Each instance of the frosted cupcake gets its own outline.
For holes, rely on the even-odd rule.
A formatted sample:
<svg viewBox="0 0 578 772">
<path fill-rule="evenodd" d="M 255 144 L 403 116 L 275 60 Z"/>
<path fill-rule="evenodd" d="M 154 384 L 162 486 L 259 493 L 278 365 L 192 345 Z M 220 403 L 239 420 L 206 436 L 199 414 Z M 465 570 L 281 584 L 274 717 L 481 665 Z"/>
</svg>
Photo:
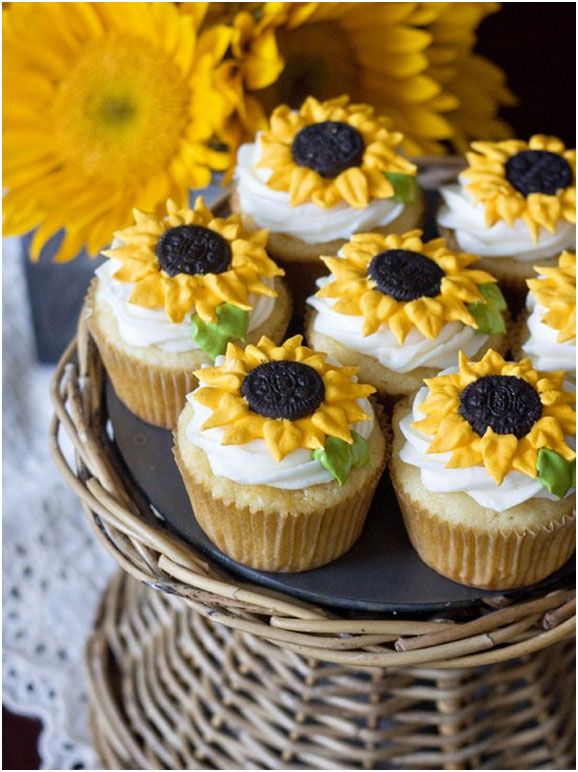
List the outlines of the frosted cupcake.
<svg viewBox="0 0 578 772">
<path fill-rule="evenodd" d="M 506 305 L 494 277 L 485 271 L 469 268 L 478 259 L 475 255 L 450 250 L 442 238 L 423 243 L 419 230 L 400 235 L 357 234 L 333 257 L 321 257 L 331 273 L 318 280 L 319 291 L 307 301 L 314 308 L 307 321 L 307 338 L 311 345 L 338 358 L 342 363 L 359 367 L 360 378 L 376 387 L 381 398 L 389 401 L 416 391 L 426 378 L 455 363 L 459 351 L 463 350 L 471 357 L 481 356 L 489 347 L 505 348 Z"/>
<path fill-rule="evenodd" d="M 239 150 L 236 174 L 237 190 L 232 204 L 245 214 L 252 216 L 257 226 L 270 230 L 268 246 L 271 256 L 285 266 L 294 298 L 302 301 L 314 291 L 314 279 L 325 271 L 318 256 L 333 253 L 355 232 L 378 229 L 387 232 L 404 231 L 419 224 L 422 212 L 421 199 L 416 182 L 416 167 L 396 151 L 403 138 L 402 134 L 392 130 L 390 119 L 374 114 L 373 108 L 367 105 L 349 103 L 349 98 L 345 96 L 320 103 L 310 96 L 296 112 L 284 104 L 273 111 L 268 130 L 257 136 L 255 143 L 243 145 Z"/>
<path fill-rule="evenodd" d="M 520 307 L 526 292 L 525 280 L 531 277 L 533 264 L 553 265 L 561 250 L 574 248 L 576 215 L 575 150 L 567 150 L 559 139 L 536 134 L 527 142 L 514 139 L 501 142 L 475 142 L 471 144 L 472 152 L 467 153 L 468 167 L 459 177 L 459 184 L 442 187 L 441 194 L 444 202 L 437 215 L 441 233 L 447 235 L 456 247 L 480 255 L 482 267 L 494 274 L 507 295 Z"/>
<path fill-rule="evenodd" d="M 477 364 L 460 354 L 459 368 L 454 367 L 429 380 L 413 399 L 397 404 L 394 416 L 394 441 L 391 466 L 392 479 L 410 539 L 423 560 L 440 574 L 463 584 L 492 589 L 509 589 L 534 584 L 561 567 L 575 549 L 574 487 L 575 483 L 575 431 L 574 390 L 561 373 L 536 372 L 529 359 L 510 363 L 491 350 Z"/>
<path fill-rule="evenodd" d="M 283 338 L 291 312 L 288 294 L 279 278 L 284 272 L 269 258 L 265 249 L 267 232 L 248 230 L 238 214 L 228 218 L 215 217 L 199 198 L 192 209 L 180 209 L 169 200 L 166 218 L 134 211 L 135 224 L 116 234 L 117 245 L 103 253 L 110 259 L 98 268 L 86 304 L 89 327 L 118 396 L 132 412 L 147 422 L 172 429 L 185 402 L 186 395 L 197 383 L 192 372 L 224 351 L 229 340 L 257 340 L 265 332 L 277 341 Z"/>
<path fill-rule="evenodd" d="M 575 380 L 576 356 L 576 254 L 566 251 L 561 254 L 556 267 L 535 266 L 535 270 L 540 276 L 527 281 L 529 291 L 526 302 L 526 310 L 518 321 L 514 338 L 516 342 L 515 347 L 522 355 L 530 358 L 537 369 L 545 371 L 558 370 L 566 370 Z"/>
<path fill-rule="evenodd" d="M 322 354 L 303 346 L 301 336 L 295 336 L 278 347 L 266 337 L 244 349 L 230 343 L 224 356 L 218 357 L 214 366 L 196 371 L 201 386 L 190 394 L 175 431 L 175 455 L 198 522 L 216 546 L 237 562 L 268 571 L 303 571 L 330 562 L 346 552 L 359 536 L 375 489 L 386 460 L 386 444 L 368 397 L 375 389 L 357 382 L 354 368 L 340 367 Z"/>
</svg>

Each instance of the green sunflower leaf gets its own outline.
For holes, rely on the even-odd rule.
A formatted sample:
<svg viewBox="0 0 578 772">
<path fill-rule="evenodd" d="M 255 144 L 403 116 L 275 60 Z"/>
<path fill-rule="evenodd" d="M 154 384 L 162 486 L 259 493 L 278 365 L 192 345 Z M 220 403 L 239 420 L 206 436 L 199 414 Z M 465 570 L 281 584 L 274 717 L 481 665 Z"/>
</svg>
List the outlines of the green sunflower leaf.
<svg viewBox="0 0 578 772">
<path fill-rule="evenodd" d="M 569 489 L 576 486 L 576 460 L 568 461 L 555 451 L 549 449 L 541 448 L 538 453 L 537 464 L 538 478 L 542 485 L 551 493 L 560 498 L 566 495 Z"/>
<path fill-rule="evenodd" d="M 361 468 L 369 463 L 369 451 L 367 441 L 356 432 L 352 432 L 353 444 L 351 445 L 340 439 L 333 437 L 327 438 L 324 448 L 313 451 L 313 457 L 321 463 L 338 482 L 341 486 L 345 484 L 352 468 Z"/>
<path fill-rule="evenodd" d="M 393 172 L 384 172 L 385 177 L 390 181 L 394 189 L 394 193 L 393 200 L 399 203 L 414 203 L 416 199 L 417 187 L 417 183 L 416 176 Z"/>
<path fill-rule="evenodd" d="M 369 463 L 369 449 L 367 441 L 359 434 L 353 431 L 351 432 L 353 440 L 353 445 L 349 446 L 352 456 L 352 468 L 361 468 L 365 466 Z"/>
<path fill-rule="evenodd" d="M 193 338 L 199 347 L 207 353 L 214 359 L 220 354 L 224 354 L 228 343 L 232 340 L 244 340 L 247 331 L 249 316 L 249 312 L 232 304 L 222 303 L 216 309 L 218 319 L 216 323 L 203 321 L 198 314 L 194 314 L 191 320 L 193 332 Z"/>
<path fill-rule="evenodd" d="M 477 286 L 486 301 L 468 304 L 467 308 L 476 321 L 479 331 L 488 334 L 506 333 L 506 329 L 503 312 L 508 308 L 505 300 L 499 287 L 496 283 L 487 283 Z"/>
</svg>

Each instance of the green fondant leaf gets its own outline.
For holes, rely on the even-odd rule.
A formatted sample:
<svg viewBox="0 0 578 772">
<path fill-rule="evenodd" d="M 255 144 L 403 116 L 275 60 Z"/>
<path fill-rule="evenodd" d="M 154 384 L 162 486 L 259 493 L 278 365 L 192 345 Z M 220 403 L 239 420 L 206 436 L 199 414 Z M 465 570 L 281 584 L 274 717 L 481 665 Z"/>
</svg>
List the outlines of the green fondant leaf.
<svg viewBox="0 0 578 772">
<path fill-rule="evenodd" d="M 345 484 L 352 468 L 361 468 L 369 462 L 369 453 L 367 441 L 356 432 L 352 432 L 353 444 L 351 445 L 340 439 L 333 437 L 327 438 L 324 448 L 313 451 L 313 457 L 318 460 L 337 481 L 341 486 Z"/>
<path fill-rule="evenodd" d="M 401 173 L 391 172 L 384 172 L 385 177 L 390 181 L 394 189 L 394 193 L 393 200 L 399 203 L 414 203 L 416 199 L 417 185 L 417 181 L 415 176 Z"/>
<path fill-rule="evenodd" d="M 570 488 L 575 487 L 576 481 L 576 460 L 568 461 L 562 457 L 559 453 L 549 449 L 541 448 L 538 453 L 537 464 L 538 478 L 542 485 L 550 492 L 561 499 L 567 493 Z"/>
<path fill-rule="evenodd" d="M 507 308 L 506 302 L 499 287 L 496 283 L 488 283 L 477 286 L 484 297 L 485 302 L 479 302 L 468 304 L 468 309 L 476 321 L 479 331 L 488 334 L 506 333 L 506 328 L 503 313 Z"/>
<path fill-rule="evenodd" d="M 365 466 L 369 463 L 369 449 L 367 441 L 360 435 L 353 431 L 351 432 L 353 439 L 353 445 L 349 446 L 352 456 L 352 468 L 361 468 Z"/>
<path fill-rule="evenodd" d="M 223 303 L 216 308 L 218 322 L 204 322 L 198 314 L 194 314 L 191 321 L 193 332 L 193 338 L 200 348 L 206 352 L 214 359 L 219 355 L 225 353 L 228 342 L 235 339 L 244 340 L 247 331 L 249 315 L 248 311 L 227 303 Z"/>
</svg>

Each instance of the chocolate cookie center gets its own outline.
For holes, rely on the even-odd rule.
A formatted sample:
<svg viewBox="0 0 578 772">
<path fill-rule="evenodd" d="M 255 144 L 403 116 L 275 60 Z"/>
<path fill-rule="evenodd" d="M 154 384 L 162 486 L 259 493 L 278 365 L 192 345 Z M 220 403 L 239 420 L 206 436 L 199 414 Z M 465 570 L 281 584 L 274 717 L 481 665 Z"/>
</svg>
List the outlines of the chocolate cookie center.
<svg viewBox="0 0 578 772">
<path fill-rule="evenodd" d="M 528 433 L 536 421 L 541 417 L 542 407 L 539 395 L 529 383 L 515 376 L 493 375 L 482 377 L 469 385 L 461 392 L 459 412 L 478 435 L 483 436 L 489 426 L 498 434 L 513 434 L 519 439 Z"/>
<path fill-rule="evenodd" d="M 381 292 L 399 301 L 410 301 L 422 297 L 433 297 L 439 294 L 441 289 L 441 282 L 445 274 L 441 268 L 431 259 L 419 253 L 408 250 L 397 249 L 380 252 L 372 258 L 368 270 L 368 275 L 375 283 Z"/>
<path fill-rule="evenodd" d="M 296 164 L 312 169 L 325 178 L 335 178 L 342 172 L 350 167 L 359 166 L 362 160 L 365 147 L 361 134 L 353 127 L 345 123 L 334 121 L 325 121 L 307 126 L 299 131 L 292 142 L 292 155 Z"/>
<path fill-rule="evenodd" d="M 263 363 L 250 372 L 243 381 L 241 392 L 252 411 L 266 418 L 278 418 L 294 420 L 310 415 L 316 411 L 324 399 L 325 389 L 323 381 L 319 374 L 311 367 L 302 363 L 290 361 L 276 361 Z"/>
<path fill-rule="evenodd" d="M 221 235 L 205 227 L 193 225 L 181 225 L 167 230 L 162 234 L 157 243 L 156 252 L 161 268 L 171 277 L 181 273 L 192 275 L 199 274 L 217 274 L 228 270 L 232 257 L 230 245 Z"/>
<path fill-rule="evenodd" d="M 525 196 L 534 193 L 540 193 L 548 195 L 555 195 L 558 190 L 569 186 L 572 182 L 572 171 L 570 166 L 564 158 L 552 152 L 537 150 L 531 150 L 520 152 L 508 159 L 505 165 L 506 178 L 514 188 Z"/>
</svg>

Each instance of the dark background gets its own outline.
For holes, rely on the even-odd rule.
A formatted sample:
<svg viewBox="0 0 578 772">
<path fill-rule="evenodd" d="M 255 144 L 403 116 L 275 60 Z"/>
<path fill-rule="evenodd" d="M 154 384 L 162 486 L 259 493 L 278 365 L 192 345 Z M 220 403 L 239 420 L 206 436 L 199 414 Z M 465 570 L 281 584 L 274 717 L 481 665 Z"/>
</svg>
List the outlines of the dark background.
<svg viewBox="0 0 578 772">
<path fill-rule="evenodd" d="M 575 147 L 576 81 L 576 40 L 575 36 L 576 10 L 573 2 L 561 3 L 539 2 L 535 3 L 504 3 L 501 11 L 485 19 L 479 29 L 477 51 L 487 56 L 508 74 L 509 85 L 519 98 L 519 105 L 503 111 L 504 116 L 513 126 L 518 137 L 526 139 L 534 133 L 553 134 L 562 138 L 568 146 Z M 24 719 L 3 711 L 4 748 L 2 769 L 29 769 L 39 767 L 35 744 L 40 724 L 30 719 Z"/>
<path fill-rule="evenodd" d="M 476 50 L 489 58 L 506 72 L 510 88 L 519 98 L 518 106 L 503 110 L 503 116 L 510 122 L 519 138 L 526 139 L 534 133 L 558 135 L 569 147 L 575 147 L 576 125 L 576 10 L 574 2 L 560 3 L 547 2 L 525 3 L 510 3 L 506 2 L 498 12 L 486 18 L 480 25 Z"/>
</svg>

